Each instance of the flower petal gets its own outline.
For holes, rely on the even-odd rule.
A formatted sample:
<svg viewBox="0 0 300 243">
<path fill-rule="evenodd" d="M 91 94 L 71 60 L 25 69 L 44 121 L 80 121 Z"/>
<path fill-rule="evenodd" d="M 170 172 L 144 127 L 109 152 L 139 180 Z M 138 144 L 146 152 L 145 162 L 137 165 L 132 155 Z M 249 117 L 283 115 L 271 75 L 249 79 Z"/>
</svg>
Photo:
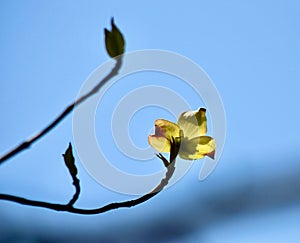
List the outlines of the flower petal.
<svg viewBox="0 0 300 243">
<path fill-rule="evenodd" d="M 201 136 L 192 139 L 188 139 L 184 138 L 181 142 L 181 146 L 179 152 L 179 156 L 183 159 L 190 160 L 194 160 L 203 158 L 204 156 L 208 156 L 212 158 L 213 160 L 216 146 L 216 143 L 214 139 L 208 136 Z"/>
<path fill-rule="evenodd" d="M 155 121 L 155 134 L 153 135 L 149 135 L 148 138 L 148 143 L 155 149 L 160 152 L 170 152 L 170 141 L 172 137 L 176 138 L 180 137 L 180 133 L 181 135 L 180 129 L 178 125 L 167 120 L 161 119 L 159 119 Z"/>
<path fill-rule="evenodd" d="M 207 121 L 205 113 L 206 113 L 206 109 L 205 108 L 201 108 L 196 111 L 190 111 L 184 112 L 180 115 L 178 119 L 178 123 L 179 127 L 183 130 L 183 133 L 184 137 L 191 139 L 192 138 L 198 137 L 207 133 Z"/>
<path fill-rule="evenodd" d="M 159 152 L 170 152 L 170 147 L 171 149 L 170 142 L 167 138 L 166 138 L 162 136 L 150 135 L 148 137 L 148 142 L 153 148 Z"/>
<path fill-rule="evenodd" d="M 155 136 L 162 136 L 168 139 L 169 140 L 171 140 L 172 137 L 177 138 L 175 137 L 180 137 L 180 127 L 176 124 L 167 120 L 161 119 L 159 119 L 155 121 Z"/>
</svg>

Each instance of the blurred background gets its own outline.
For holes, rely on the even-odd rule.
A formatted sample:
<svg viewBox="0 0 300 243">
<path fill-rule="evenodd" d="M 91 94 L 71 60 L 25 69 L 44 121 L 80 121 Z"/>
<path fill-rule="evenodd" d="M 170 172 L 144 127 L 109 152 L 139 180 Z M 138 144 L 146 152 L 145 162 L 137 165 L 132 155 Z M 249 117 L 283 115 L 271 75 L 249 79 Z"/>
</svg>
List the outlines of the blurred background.
<svg viewBox="0 0 300 243">
<path fill-rule="evenodd" d="M 223 100 L 227 121 L 227 138 L 222 156 L 214 172 L 204 181 L 198 181 L 199 171 L 203 161 L 195 161 L 189 172 L 176 184 L 145 203 L 130 209 L 120 209 L 100 215 L 86 216 L 35 208 L 0 200 L 0 242 L 56 242 L 60 241 L 85 242 L 153 241 L 202 242 L 300 242 L 300 210 L 299 93 L 300 43 L 299 20 L 300 2 L 295 0 L 233 1 L 147 1 L 34 1 L 1 1 L 0 3 L 0 78 L 0 108 L 1 112 L 0 129 L 0 150 L 2 155 L 11 148 L 41 129 L 74 100 L 81 86 L 93 70 L 108 59 L 105 49 L 103 28 L 110 27 L 110 18 L 114 16 L 117 24 L 125 35 L 127 51 L 146 49 L 161 49 L 176 52 L 193 60 L 205 70 L 214 82 Z M 0 192 L 38 200 L 60 203 L 68 202 L 74 192 L 71 179 L 61 157 L 72 138 L 72 120 L 70 115 L 63 123 L 31 148 L 1 165 L 0 176 Z M 77 163 L 82 192 L 76 206 L 83 208 L 94 208 L 110 202 L 125 200 L 133 197 L 109 191 L 91 178 L 77 158 Z M 159 117 L 175 120 L 167 111 L 152 107 L 134 115 L 129 131 L 134 142 L 141 147 L 147 147 L 147 137 L 155 119 Z M 160 84 L 173 88 L 167 77 L 149 73 L 143 78 L 150 84 Z M 100 113 L 104 111 L 110 112 L 110 98 L 114 97 L 113 88 L 99 108 Z M 122 157 L 121 168 L 130 167 L 131 159 Z M 143 162 L 145 166 L 156 163 L 158 170 L 163 168 L 156 159 Z M 106 151 L 108 157 L 114 152 L 115 146 L 112 142 Z M 102 128 L 101 120 L 97 116 L 97 131 Z M 198 101 L 192 100 L 191 106 L 197 109 Z M 189 90 L 181 89 L 181 96 L 187 95 Z M 136 80 L 136 87 L 146 84 Z"/>
</svg>

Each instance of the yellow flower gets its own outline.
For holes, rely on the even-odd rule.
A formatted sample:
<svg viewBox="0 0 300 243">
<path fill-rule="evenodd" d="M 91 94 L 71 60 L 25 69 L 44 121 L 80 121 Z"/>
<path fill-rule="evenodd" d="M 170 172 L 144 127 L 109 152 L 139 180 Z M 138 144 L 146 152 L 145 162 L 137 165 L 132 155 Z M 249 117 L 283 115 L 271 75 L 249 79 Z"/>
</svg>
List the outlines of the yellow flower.
<svg viewBox="0 0 300 243">
<path fill-rule="evenodd" d="M 215 140 L 211 137 L 205 135 L 207 132 L 207 128 L 206 109 L 201 108 L 195 111 L 190 111 L 184 112 L 179 116 L 177 124 L 163 119 L 159 119 L 155 121 L 155 135 L 148 135 L 148 141 L 151 146 L 159 152 L 170 152 L 171 147 L 170 142 L 172 137 L 180 139 L 180 144 L 179 155 L 182 159 L 191 160 L 202 159 L 205 155 L 213 159 L 214 159 L 216 144 Z"/>
</svg>

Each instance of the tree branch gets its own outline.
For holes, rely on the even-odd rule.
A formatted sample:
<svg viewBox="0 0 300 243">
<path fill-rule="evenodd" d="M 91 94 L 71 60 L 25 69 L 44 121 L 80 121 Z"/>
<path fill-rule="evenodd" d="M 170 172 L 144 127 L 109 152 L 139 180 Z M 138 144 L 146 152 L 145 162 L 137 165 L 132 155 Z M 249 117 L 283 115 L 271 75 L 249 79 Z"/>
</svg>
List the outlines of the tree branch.
<svg viewBox="0 0 300 243">
<path fill-rule="evenodd" d="M 68 212 L 78 214 L 88 215 L 99 214 L 107 212 L 115 209 L 122 208 L 129 208 L 140 204 L 150 199 L 159 193 L 168 183 L 174 173 L 175 169 L 175 163 L 179 148 L 180 144 L 177 144 L 173 138 L 171 144 L 170 162 L 168 162 L 163 155 L 159 154 L 156 156 L 162 160 L 167 170 L 165 176 L 157 186 L 150 192 L 145 195 L 133 200 L 126 201 L 113 203 L 105 205 L 105 206 L 93 209 L 88 209 L 74 208 L 72 202 L 77 200 L 74 195 L 73 199 L 67 204 L 57 204 L 46 202 L 31 200 L 11 195 L 4 194 L 0 194 L 0 200 L 4 200 L 18 203 L 24 205 L 46 208 L 52 210 Z M 75 191 L 78 192 L 78 197 L 80 191 Z M 166 161 L 169 163 L 166 165 Z"/>
<path fill-rule="evenodd" d="M 27 149 L 34 143 L 38 140 L 45 135 L 61 122 L 65 117 L 73 111 L 75 107 L 79 105 L 87 99 L 97 93 L 102 86 L 113 77 L 118 74 L 120 67 L 121 69 L 122 61 L 122 56 L 118 56 L 113 59 L 117 61 L 114 67 L 110 72 L 110 73 L 105 76 L 92 90 L 78 99 L 73 103 L 66 107 L 64 111 L 46 127 L 38 133 L 29 139 L 25 141 L 8 152 L 2 156 L 0 158 L 0 164 L 1 164 L 12 157 L 24 150 Z"/>
</svg>

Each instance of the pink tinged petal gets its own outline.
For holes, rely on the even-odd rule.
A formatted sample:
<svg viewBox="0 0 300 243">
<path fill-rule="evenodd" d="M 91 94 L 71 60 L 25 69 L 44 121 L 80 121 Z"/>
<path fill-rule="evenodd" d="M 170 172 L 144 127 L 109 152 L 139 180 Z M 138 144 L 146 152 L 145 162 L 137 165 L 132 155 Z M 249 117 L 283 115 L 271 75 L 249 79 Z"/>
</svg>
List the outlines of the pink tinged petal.
<svg viewBox="0 0 300 243">
<path fill-rule="evenodd" d="M 215 150 L 207 154 L 205 155 L 209 157 L 212 159 L 216 158 L 215 157 Z"/>
<path fill-rule="evenodd" d="M 169 140 L 171 140 L 172 137 L 177 138 L 175 137 L 180 137 L 180 127 L 176 124 L 167 120 L 161 119 L 157 119 L 155 122 L 155 136 L 161 137 L 162 136 L 168 139 Z"/>
<path fill-rule="evenodd" d="M 148 137 L 148 142 L 153 148 L 159 152 L 170 152 L 170 141 L 166 138 L 162 136 L 150 135 Z"/>
<path fill-rule="evenodd" d="M 190 111 L 184 112 L 180 115 L 178 119 L 178 123 L 179 127 L 183 130 L 184 137 L 191 139 L 199 136 L 204 135 L 207 133 L 207 127 L 206 110 L 205 108 L 201 108 L 195 111 Z"/>
<path fill-rule="evenodd" d="M 200 136 L 200 140 L 198 146 L 197 144 L 197 149 L 198 153 L 201 153 L 213 159 L 214 159 L 216 146 L 216 141 L 212 137 L 206 136 Z"/>
<path fill-rule="evenodd" d="M 170 141 L 172 137 L 176 138 L 180 138 L 181 133 L 180 129 L 178 125 L 167 120 L 161 119 L 159 119 L 155 121 L 155 134 L 153 135 L 149 135 L 148 138 L 148 142 L 153 148 L 159 152 L 170 152 Z"/>
</svg>

